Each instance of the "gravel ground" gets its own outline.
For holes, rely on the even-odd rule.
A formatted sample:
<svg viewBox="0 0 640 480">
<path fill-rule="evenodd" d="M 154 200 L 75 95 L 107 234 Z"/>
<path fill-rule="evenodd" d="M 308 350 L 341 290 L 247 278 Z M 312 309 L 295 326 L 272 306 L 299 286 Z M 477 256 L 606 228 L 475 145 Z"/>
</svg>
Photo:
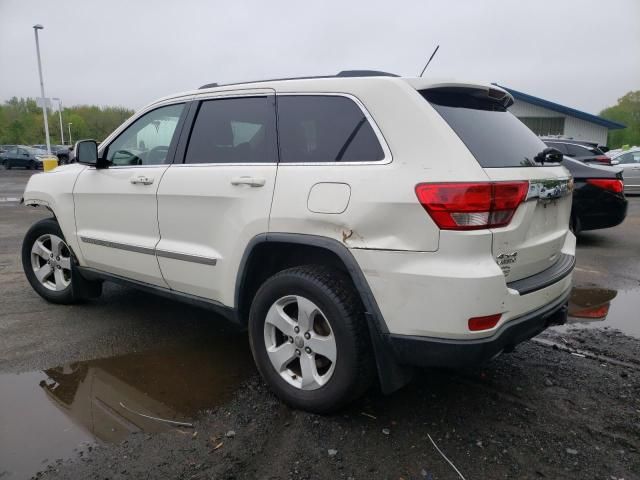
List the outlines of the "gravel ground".
<svg viewBox="0 0 640 480">
<path fill-rule="evenodd" d="M 628 368 L 579 357 L 529 342 L 482 370 L 456 371 L 429 370 L 421 372 L 408 387 L 388 398 L 372 393 L 338 416 L 322 417 L 291 410 L 279 403 L 256 377 L 246 382 L 228 405 L 200 416 L 193 429 L 176 429 L 157 435 L 134 434 L 121 444 L 97 447 L 88 455 L 49 467 L 43 478 L 169 478 L 272 479 L 289 478 L 312 479 L 358 478 L 453 479 L 458 476 L 431 444 L 429 435 L 467 479 L 531 478 L 640 479 L 640 366 Z M 608 338 L 630 358 L 639 358 L 638 343 L 619 334 Z M 584 347 L 585 336 L 575 338 Z"/>
</svg>

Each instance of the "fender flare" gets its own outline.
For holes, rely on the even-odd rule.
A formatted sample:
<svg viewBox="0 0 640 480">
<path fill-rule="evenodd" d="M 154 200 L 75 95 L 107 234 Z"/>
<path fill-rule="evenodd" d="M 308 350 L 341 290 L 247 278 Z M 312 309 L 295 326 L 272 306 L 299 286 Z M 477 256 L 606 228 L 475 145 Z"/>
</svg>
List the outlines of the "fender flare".
<svg viewBox="0 0 640 480">
<path fill-rule="evenodd" d="M 363 272 L 352 253 L 345 245 L 334 239 L 326 237 L 307 234 L 287 233 L 264 233 L 256 236 L 248 243 L 240 263 L 237 275 L 234 296 L 234 310 L 239 313 L 242 290 L 247 280 L 247 265 L 253 251 L 258 245 L 265 243 L 286 243 L 310 246 L 326 250 L 336 255 L 344 265 L 363 303 L 365 310 L 365 315 L 373 349 L 379 379 L 382 391 L 386 393 L 390 393 L 402 387 L 411 379 L 413 370 L 399 365 L 393 352 L 389 347 L 385 339 L 389 332 L 385 321 Z"/>
</svg>

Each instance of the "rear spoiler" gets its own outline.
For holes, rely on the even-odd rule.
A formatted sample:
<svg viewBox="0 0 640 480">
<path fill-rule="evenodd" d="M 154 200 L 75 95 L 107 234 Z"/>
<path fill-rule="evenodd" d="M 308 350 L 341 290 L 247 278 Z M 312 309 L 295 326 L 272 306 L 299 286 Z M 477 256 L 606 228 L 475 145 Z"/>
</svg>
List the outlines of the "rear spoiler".
<svg viewBox="0 0 640 480">
<path fill-rule="evenodd" d="M 454 82 L 438 83 L 435 84 L 426 82 L 422 79 L 405 79 L 408 83 L 426 97 L 434 97 L 454 95 L 464 95 L 472 97 L 478 100 L 486 100 L 497 103 L 503 107 L 507 108 L 514 104 L 514 100 L 511 94 L 498 86 L 487 84 L 458 83 Z"/>
</svg>

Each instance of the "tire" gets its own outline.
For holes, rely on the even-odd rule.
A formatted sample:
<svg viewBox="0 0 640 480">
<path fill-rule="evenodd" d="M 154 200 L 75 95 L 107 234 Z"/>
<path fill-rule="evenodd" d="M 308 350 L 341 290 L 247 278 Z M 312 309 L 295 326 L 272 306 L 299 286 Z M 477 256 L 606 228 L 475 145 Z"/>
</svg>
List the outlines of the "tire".
<svg viewBox="0 0 640 480">
<path fill-rule="evenodd" d="M 30 161 L 27 166 L 27 170 L 28 169 L 32 170 L 36 168 L 36 166 L 35 162 L 31 161 Z"/>
<path fill-rule="evenodd" d="M 581 231 L 581 223 L 579 218 L 575 215 L 571 215 L 570 219 L 570 223 L 569 227 L 572 233 L 577 237 Z"/>
<path fill-rule="evenodd" d="M 85 298 L 98 296 L 101 292 L 101 282 L 90 282 L 80 277 L 75 268 L 73 255 L 66 243 L 62 232 L 56 220 L 51 218 L 38 221 L 28 230 L 23 241 L 22 250 L 22 263 L 25 274 L 32 287 L 41 297 L 50 302 L 60 304 L 73 304 Z"/>
<path fill-rule="evenodd" d="M 277 396 L 292 407 L 316 413 L 328 413 L 340 408 L 361 395 L 370 386 L 374 376 L 374 366 L 369 335 L 360 298 L 346 277 L 341 272 L 321 266 L 307 265 L 281 271 L 264 282 L 253 299 L 249 319 L 249 337 L 254 360 L 261 375 Z M 299 331 L 291 330 L 291 326 L 303 328 Z M 304 315 L 303 311 L 315 313 Z M 285 312 L 286 316 L 282 316 L 279 311 Z"/>
</svg>

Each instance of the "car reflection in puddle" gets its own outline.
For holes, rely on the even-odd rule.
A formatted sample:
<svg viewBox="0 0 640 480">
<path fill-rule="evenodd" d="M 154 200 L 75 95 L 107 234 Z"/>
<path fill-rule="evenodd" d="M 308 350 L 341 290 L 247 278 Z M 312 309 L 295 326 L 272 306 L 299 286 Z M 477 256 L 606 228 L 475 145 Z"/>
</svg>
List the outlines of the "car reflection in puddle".
<svg viewBox="0 0 640 480">
<path fill-rule="evenodd" d="M 556 330 L 565 331 L 569 328 L 599 328 L 608 327 L 617 329 L 629 336 L 640 338 L 640 290 L 622 290 L 618 291 L 601 287 L 574 287 L 570 296 L 567 325 L 552 328 Z"/>
<path fill-rule="evenodd" d="M 568 310 L 568 323 L 582 323 L 586 321 L 605 321 L 610 308 L 611 302 L 617 295 L 617 291 L 609 289 L 595 287 L 593 288 L 574 288 L 571 293 Z"/>
<path fill-rule="evenodd" d="M 201 411 L 214 408 L 229 400 L 242 381 L 255 372 L 245 335 L 223 337 L 203 344 L 72 363 L 38 372 L 29 372 L 21 374 L 0 374 L 0 392 L 6 392 L 0 398 L 0 477 L 21 478 L 33 475 L 50 461 L 71 456 L 75 450 L 97 439 L 106 442 L 119 442 L 134 432 L 158 433 L 173 428 L 182 428 L 182 423 L 188 423 Z"/>
</svg>

